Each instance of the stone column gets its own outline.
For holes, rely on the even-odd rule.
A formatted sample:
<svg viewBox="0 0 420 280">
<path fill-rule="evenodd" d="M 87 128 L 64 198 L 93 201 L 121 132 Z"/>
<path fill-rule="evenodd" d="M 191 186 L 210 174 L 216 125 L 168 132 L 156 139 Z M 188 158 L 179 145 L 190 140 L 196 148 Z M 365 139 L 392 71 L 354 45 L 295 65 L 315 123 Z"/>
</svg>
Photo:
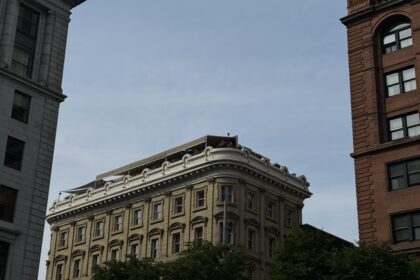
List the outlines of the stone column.
<svg viewBox="0 0 420 280">
<path fill-rule="evenodd" d="M 17 26 L 17 22 L 16 18 L 18 17 L 19 9 L 17 1 L 13 0 L 8 0 L 6 4 L 6 8 L 4 18 L 3 28 L 0 41 L 0 66 L 5 68 L 10 69 L 13 52 L 15 35 L 16 30 Z"/>
</svg>

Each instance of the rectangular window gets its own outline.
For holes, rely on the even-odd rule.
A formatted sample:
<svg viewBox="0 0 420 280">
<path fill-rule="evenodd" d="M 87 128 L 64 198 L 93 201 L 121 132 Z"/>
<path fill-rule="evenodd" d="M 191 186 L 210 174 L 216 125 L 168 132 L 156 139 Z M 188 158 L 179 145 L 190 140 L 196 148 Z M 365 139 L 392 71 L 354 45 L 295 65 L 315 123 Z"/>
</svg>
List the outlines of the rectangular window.
<svg viewBox="0 0 420 280">
<path fill-rule="evenodd" d="M 405 138 L 414 137 L 420 135 L 420 118 L 419 113 L 411 114 L 390 119 L 389 121 L 389 125 L 391 140 L 396 140 Z"/>
<path fill-rule="evenodd" d="M 153 220 L 160 220 L 162 217 L 162 203 L 157 203 L 153 204 L 153 211 L 152 216 Z"/>
<path fill-rule="evenodd" d="M 174 208 L 173 210 L 174 214 L 179 214 L 183 212 L 183 197 L 181 196 L 179 196 L 174 198 Z"/>
<path fill-rule="evenodd" d="M 95 227 L 94 236 L 97 237 L 102 237 L 104 232 L 104 224 L 103 220 L 99 220 L 101 221 L 95 221 Z"/>
<path fill-rule="evenodd" d="M 22 122 L 27 123 L 28 121 L 29 112 L 31 100 L 31 97 L 25 94 L 19 92 L 15 92 L 14 100 L 13 102 L 12 113 L 11 117 Z"/>
<path fill-rule="evenodd" d="M 226 243 L 229 244 L 233 244 L 233 238 L 234 240 L 233 231 L 233 225 L 231 222 L 227 224 L 226 237 Z M 220 232 L 220 239 L 219 239 L 221 244 L 224 244 L 223 234 L 224 226 L 223 228 L 223 223 L 220 223 L 220 228 L 219 226 Z"/>
<path fill-rule="evenodd" d="M 99 265 L 99 254 L 96 254 L 92 255 L 92 257 L 91 269 L 93 272 L 93 268 L 97 265 Z"/>
<path fill-rule="evenodd" d="M 296 217 L 295 216 L 295 210 L 289 208 L 289 209 L 286 210 L 286 226 L 293 227 L 295 224 Z"/>
<path fill-rule="evenodd" d="M 130 252 L 131 256 L 137 259 L 139 259 L 140 255 L 140 249 L 139 244 L 135 243 L 137 244 L 132 244 L 130 250 Z"/>
<path fill-rule="evenodd" d="M 180 252 L 181 250 L 181 237 L 180 233 L 174 233 L 172 236 L 172 253 L 175 254 Z"/>
<path fill-rule="evenodd" d="M 9 222 L 13 222 L 17 195 L 18 191 L 8 187 L 0 185 L 0 220 L 3 220 Z"/>
<path fill-rule="evenodd" d="M 32 78 L 33 66 L 36 48 L 37 35 L 38 31 L 39 20 L 40 14 L 27 6 L 20 4 L 17 26 L 13 56 L 11 70 L 17 74 L 28 78 Z"/>
<path fill-rule="evenodd" d="M 114 216 L 113 223 L 113 231 L 122 231 L 123 229 L 123 219 L 122 215 L 116 215 L 118 216 Z"/>
<path fill-rule="evenodd" d="M 229 185 L 222 185 L 221 190 L 221 201 L 224 202 L 225 200 L 225 198 L 227 198 L 227 202 L 232 203 L 233 201 L 233 186 Z"/>
<path fill-rule="evenodd" d="M 119 250 L 117 249 L 112 249 L 111 252 L 111 260 L 116 261 L 120 260 L 119 259 Z"/>
<path fill-rule="evenodd" d="M 132 225 L 136 226 L 137 225 L 141 225 L 142 223 L 142 209 L 136 209 L 134 210 L 133 211 L 133 218 Z"/>
<path fill-rule="evenodd" d="M 56 267 L 56 275 L 55 279 L 58 280 L 62 280 L 63 278 L 63 273 L 64 269 L 63 268 L 63 264 L 58 264 Z"/>
<path fill-rule="evenodd" d="M 159 257 L 159 239 L 152 239 L 151 242 L 151 258 L 155 259 Z"/>
<path fill-rule="evenodd" d="M 21 170 L 25 142 L 10 136 L 8 136 L 4 161 L 4 165 L 6 166 L 17 170 Z"/>
<path fill-rule="evenodd" d="M 271 201 L 267 201 L 266 210 L 266 216 L 270 218 L 274 218 L 274 206 L 275 206 L 274 202 Z"/>
<path fill-rule="evenodd" d="M 58 247 L 65 247 L 67 246 L 68 236 L 68 231 L 63 231 L 65 232 L 60 232 L 59 235 L 59 242 Z"/>
<path fill-rule="evenodd" d="M 196 208 L 204 207 L 205 205 L 205 190 L 200 190 L 196 191 Z"/>
<path fill-rule="evenodd" d="M 255 194 L 253 192 L 249 192 L 248 190 L 247 195 L 247 209 L 254 210 L 255 210 Z"/>
<path fill-rule="evenodd" d="M 202 241 L 203 239 L 203 227 L 197 227 L 196 229 L 195 227 L 194 234 L 194 240 L 197 241 Z"/>
<path fill-rule="evenodd" d="M 416 80 L 415 69 L 414 67 L 406 69 L 397 72 L 391 73 L 386 75 L 386 84 L 387 88 L 388 96 L 392 96 L 400 94 L 406 92 L 416 90 Z"/>
<path fill-rule="evenodd" d="M 248 249 L 251 251 L 255 251 L 256 237 L 256 231 L 252 229 L 248 229 Z"/>
<path fill-rule="evenodd" d="M 73 273 L 73 278 L 79 278 L 81 275 L 81 261 L 80 259 L 76 259 L 74 262 Z"/>
<path fill-rule="evenodd" d="M 276 239 L 273 237 L 269 237 L 268 242 L 268 256 L 272 258 L 274 256 L 274 252 L 276 247 Z"/>
<path fill-rule="evenodd" d="M 408 213 L 392 216 L 392 226 L 394 243 L 407 242 L 415 241 L 420 240 L 420 212 L 411 212 L 413 213 Z"/>
<path fill-rule="evenodd" d="M 84 226 L 79 226 L 78 228 L 77 226 L 76 233 L 76 242 L 83 242 L 85 241 L 86 227 Z"/>
<path fill-rule="evenodd" d="M 6 280 L 6 271 L 8 259 L 9 251 L 10 244 L 5 242 L 0 241 L 0 280 Z"/>
<path fill-rule="evenodd" d="M 394 163 L 388 165 L 388 178 L 389 190 L 395 190 L 405 188 L 413 186 L 420 184 L 420 158 L 413 159 Z"/>
</svg>

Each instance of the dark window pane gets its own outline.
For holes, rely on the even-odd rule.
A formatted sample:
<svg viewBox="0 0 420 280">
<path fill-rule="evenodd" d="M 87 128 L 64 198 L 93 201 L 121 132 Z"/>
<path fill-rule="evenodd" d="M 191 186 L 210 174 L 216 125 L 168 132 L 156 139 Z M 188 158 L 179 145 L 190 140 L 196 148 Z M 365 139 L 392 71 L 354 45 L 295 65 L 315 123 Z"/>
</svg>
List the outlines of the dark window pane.
<svg viewBox="0 0 420 280">
<path fill-rule="evenodd" d="M 393 190 L 402 188 L 406 187 L 405 177 L 398 177 L 396 178 L 392 178 L 390 182 L 391 182 L 391 189 Z"/>
<path fill-rule="evenodd" d="M 12 112 L 12 118 L 26 123 L 28 121 L 28 117 L 30 105 L 31 97 L 25 94 L 18 92 L 16 92 L 14 98 Z"/>
<path fill-rule="evenodd" d="M 414 230 L 414 240 L 420 240 L 420 227 L 416 228 Z"/>
<path fill-rule="evenodd" d="M 407 167 L 408 173 L 410 173 L 420 171 L 420 160 L 412 160 L 407 162 Z"/>
<path fill-rule="evenodd" d="M 412 217 L 412 226 L 415 227 L 420 227 L 420 213 L 415 213 L 417 214 L 413 214 Z"/>
<path fill-rule="evenodd" d="M 399 230 L 394 232 L 394 236 L 395 242 L 401 242 L 408 241 L 410 240 L 410 236 L 408 228 L 403 230 Z"/>
<path fill-rule="evenodd" d="M 4 242 L 0 241 L 0 280 L 5 280 L 6 270 L 7 263 L 9 251 L 9 245 L 11 244 Z"/>
<path fill-rule="evenodd" d="M 412 185 L 420 184 L 420 173 L 415 173 L 417 174 L 412 174 L 408 176 L 409 185 L 411 186 Z"/>
<path fill-rule="evenodd" d="M 17 190 L 8 187 L 2 186 L 0 186 L 0 220 L 4 220 L 9 222 L 13 222 L 15 207 L 17 195 Z"/>
<path fill-rule="evenodd" d="M 409 224 L 409 217 L 406 215 L 401 215 L 403 216 L 399 216 L 393 217 L 393 225 L 394 229 L 407 228 L 408 228 Z"/>
<path fill-rule="evenodd" d="M 404 175 L 404 164 L 402 163 L 397 163 L 399 164 L 394 164 L 389 167 L 389 173 L 390 177 L 395 177 Z"/>
<path fill-rule="evenodd" d="M 4 161 L 4 165 L 14 169 L 20 170 L 21 168 L 22 161 L 25 142 L 24 142 L 20 140 L 9 136 L 7 141 L 6 152 Z"/>
</svg>

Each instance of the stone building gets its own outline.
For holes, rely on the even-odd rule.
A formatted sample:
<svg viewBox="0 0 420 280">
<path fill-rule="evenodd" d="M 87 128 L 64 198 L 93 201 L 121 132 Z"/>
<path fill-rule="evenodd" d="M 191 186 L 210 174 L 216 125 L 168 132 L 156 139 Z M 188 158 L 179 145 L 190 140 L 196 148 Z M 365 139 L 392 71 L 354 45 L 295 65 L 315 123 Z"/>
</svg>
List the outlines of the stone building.
<svg viewBox="0 0 420 280">
<path fill-rule="evenodd" d="M 247 248 L 254 266 L 249 270 L 255 279 L 265 279 L 269 272 L 275 247 L 288 231 L 301 225 L 303 201 L 312 195 L 308 189 L 309 184 L 304 177 L 289 173 L 287 167 L 271 163 L 269 159 L 238 144 L 237 137 L 207 136 L 98 176 L 89 184 L 67 191 L 69 195 L 63 200 L 54 202 L 47 217 L 52 229 L 50 250 L 47 265 L 47 279 L 90 279 L 93 266 L 113 259 L 123 260 L 129 255 L 134 255 L 139 258 L 149 257 L 164 261 L 172 261 L 191 241 L 203 239 L 219 245 L 222 241 L 223 235 L 224 202 L 226 199 L 226 242 Z"/>
<path fill-rule="evenodd" d="M 71 9 L 84 0 L 0 0 L 0 173 L 0 280 L 37 279 L 47 202 L 59 104 L 65 99 L 61 88 L 68 24 Z"/>
<path fill-rule="evenodd" d="M 357 199 L 360 240 L 364 242 L 390 242 L 396 250 L 420 255 L 420 93 L 417 79 L 420 75 L 420 2 L 416 0 L 348 0 L 348 15 L 341 20 L 348 28 L 348 43 L 354 152 Z"/>
</svg>

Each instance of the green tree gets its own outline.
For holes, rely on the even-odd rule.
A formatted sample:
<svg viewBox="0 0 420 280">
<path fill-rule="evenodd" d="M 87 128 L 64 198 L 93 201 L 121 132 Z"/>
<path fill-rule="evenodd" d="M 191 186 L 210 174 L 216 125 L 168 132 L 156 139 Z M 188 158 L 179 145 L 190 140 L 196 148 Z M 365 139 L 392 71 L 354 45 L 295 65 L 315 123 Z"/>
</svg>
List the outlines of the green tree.
<svg viewBox="0 0 420 280">
<path fill-rule="evenodd" d="M 164 273 L 164 267 L 162 263 L 156 263 L 151 259 L 147 258 L 140 260 L 134 258 L 130 258 L 126 261 L 111 261 L 99 266 L 94 267 L 94 272 L 92 280 L 158 280 Z"/>
<path fill-rule="evenodd" d="M 281 245 L 276 255 L 275 265 L 273 273 L 273 280 L 307 280 L 311 279 L 330 280 L 414 280 L 420 279 L 420 263 L 411 256 L 394 253 L 389 246 L 381 244 L 350 246 L 326 233 L 321 231 L 300 229 L 291 233 Z"/>
<path fill-rule="evenodd" d="M 168 264 L 168 273 L 164 279 L 167 280 L 244 280 L 248 279 L 246 272 L 248 267 L 248 258 L 246 253 L 241 249 L 229 246 L 215 246 L 209 242 L 204 241 L 202 242 L 195 242 L 186 250 L 182 252 L 175 262 Z"/>
</svg>

